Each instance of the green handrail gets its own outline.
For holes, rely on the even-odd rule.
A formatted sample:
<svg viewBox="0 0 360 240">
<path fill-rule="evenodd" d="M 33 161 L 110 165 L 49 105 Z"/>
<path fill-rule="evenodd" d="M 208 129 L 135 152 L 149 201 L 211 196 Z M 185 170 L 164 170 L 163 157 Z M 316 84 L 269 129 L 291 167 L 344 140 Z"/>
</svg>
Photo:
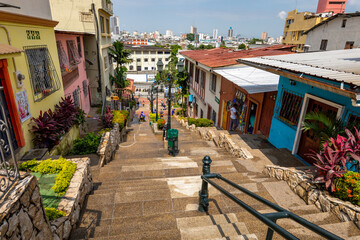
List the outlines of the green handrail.
<svg viewBox="0 0 360 240">
<path fill-rule="evenodd" d="M 321 236 L 331 240 L 341 240 L 342 238 L 322 228 L 275 204 L 238 185 L 231 181 L 223 177 L 219 174 L 214 173 L 210 173 L 210 165 L 212 161 L 209 156 L 205 156 L 202 161 L 203 161 L 202 187 L 199 193 L 199 206 L 198 210 L 202 212 L 207 212 L 209 204 L 208 195 L 208 184 L 210 184 L 226 196 L 242 207 L 251 214 L 268 226 L 268 230 L 266 240 L 271 240 L 273 236 L 274 231 L 286 239 L 295 240 L 299 239 L 283 228 L 276 223 L 277 220 L 283 218 L 288 218 L 295 221 L 304 227 L 305 227 L 320 235 Z M 228 184 L 264 204 L 277 211 L 273 213 L 261 213 L 257 211 L 247 204 L 239 199 L 211 180 L 209 180 L 213 178 L 218 179 Z"/>
</svg>

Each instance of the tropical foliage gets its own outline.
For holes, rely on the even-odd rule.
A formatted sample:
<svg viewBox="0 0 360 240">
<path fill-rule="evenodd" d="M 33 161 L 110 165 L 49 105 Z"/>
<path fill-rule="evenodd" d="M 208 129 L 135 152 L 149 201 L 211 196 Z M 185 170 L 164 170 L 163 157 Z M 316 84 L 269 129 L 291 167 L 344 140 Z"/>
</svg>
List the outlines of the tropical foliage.
<svg viewBox="0 0 360 240">
<path fill-rule="evenodd" d="M 109 75 L 110 79 L 117 89 L 119 98 L 121 99 L 124 90 L 128 85 L 129 87 L 129 81 L 127 81 L 126 76 L 127 69 L 124 65 L 124 64 L 133 62 L 132 61 L 131 57 L 130 59 L 131 52 L 129 49 L 125 49 L 123 43 L 119 41 L 115 41 L 113 44 L 113 47 L 109 49 L 109 54 L 112 59 L 116 62 L 117 66 L 114 70 L 114 75 Z"/>
<path fill-rule="evenodd" d="M 76 155 L 80 155 L 96 153 L 97 150 L 100 143 L 101 138 L 101 134 L 89 133 L 84 136 L 86 137 L 76 139 L 74 140 L 74 144 L 71 154 Z"/>
<path fill-rule="evenodd" d="M 340 199 L 344 200 L 345 201 L 349 201 L 354 204 L 359 205 L 360 205 L 360 174 L 356 172 L 352 172 L 350 171 L 340 176 L 336 184 L 336 189 L 334 195 Z"/>
<path fill-rule="evenodd" d="M 191 126 L 193 124 L 195 124 L 196 127 L 210 127 L 214 125 L 214 122 L 211 120 L 204 118 L 197 118 L 199 119 L 192 118 L 188 118 L 188 125 Z"/>
<path fill-rule="evenodd" d="M 69 96 L 62 99 L 55 107 L 55 111 L 49 110 L 45 112 L 40 111 L 39 118 L 32 118 L 30 124 L 31 126 L 30 131 L 34 136 L 33 141 L 35 146 L 42 148 L 51 148 L 59 143 L 60 137 L 70 130 L 72 126 L 77 125 L 84 123 L 85 119 L 84 113 L 81 109 L 76 107 L 70 96 Z"/>
<path fill-rule="evenodd" d="M 323 150 L 320 151 L 320 153 L 314 153 L 310 155 L 316 162 L 314 165 L 317 167 L 317 176 L 315 180 L 325 183 L 325 187 L 333 192 L 335 191 L 335 185 L 338 178 L 350 167 L 359 166 L 360 158 L 360 132 L 355 127 L 355 134 L 345 128 L 346 137 L 338 135 L 334 138 L 331 137 L 329 141 L 326 141 L 323 145 Z M 359 170 L 359 167 L 356 168 Z"/>
<path fill-rule="evenodd" d="M 65 216 L 66 216 L 66 213 L 63 211 L 53 208 L 45 207 L 45 214 L 49 221 L 51 221 L 58 218 Z"/>
</svg>

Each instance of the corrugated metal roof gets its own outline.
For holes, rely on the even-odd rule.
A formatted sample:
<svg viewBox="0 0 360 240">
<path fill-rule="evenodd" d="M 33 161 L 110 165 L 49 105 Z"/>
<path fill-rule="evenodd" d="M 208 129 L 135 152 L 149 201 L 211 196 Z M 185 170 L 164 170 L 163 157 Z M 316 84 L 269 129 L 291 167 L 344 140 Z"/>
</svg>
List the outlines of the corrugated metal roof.
<svg viewBox="0 0 360 240">
<path fill-rule="evenodd" d="M 217 48 L 205 50 L 200 50 L 184 51 L 180 52 L 180 54 L 191 59 L 211 68 L 222 67 L 234 65 L 239 64 L 235 61 L 240 58 L 244 58 L 275 55 L 287 54 L 291 54 L 290 50 L 294 46 L 286 45 L 274 45 L 268 47 L 258 48 L 247 50 L 236 51 L 236 50 L 224 48 Z"/>
<path fill-rule="evenodd" d="M 242 88 L 246 90 L 249 94 L 265 92 L 277 91 L 278 89 L 279 76 L 256 68 L 243 66 L 236 66 L 232 67 L 223 68 L 215 70 L 215 72 L 230 81 Z"/>
<path fill-rule="evenodd" d="M 23 50 L 17 48 L 9 45 L 7 44 L 0 44 L 0 55 L 12 54 L 19 53 L 23 52 Z"/>
<path fill-rule="evenodd" d="M 250 63 L 262 66 L 269 66 L 285 70 L 292 71 L 330 80 L 347 83 L 360 86 L 360 49 L 349 49 L 347 50 L 341 50 L 318 52 L 296 54 L 290 55 L 268 56 L 253 58 L 239 59 L 238 61 L 242 63 Z"/>
</svg>

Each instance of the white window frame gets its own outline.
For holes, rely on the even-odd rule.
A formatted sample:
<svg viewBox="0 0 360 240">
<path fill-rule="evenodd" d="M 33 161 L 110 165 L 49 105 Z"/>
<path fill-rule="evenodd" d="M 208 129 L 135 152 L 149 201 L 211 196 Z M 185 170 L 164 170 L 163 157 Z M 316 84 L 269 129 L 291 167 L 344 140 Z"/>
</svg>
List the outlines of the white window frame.
<svg viewBox="0 0 360 240">
<path fill-rule="evenodd" d="M 345 108 L 344 106 L 316 96 L 306 93 L 304 97 L 302 107 L 299 118 L 296 134 L 292 151 L 292 154 L 297 154 L 300 142 L 302 131 L 303 123 L 310 100 L 315 100 L 323 103 L 336 108 L 338 109 L 336 117 L 339 118 L 342 116 Z"/>
</svg>

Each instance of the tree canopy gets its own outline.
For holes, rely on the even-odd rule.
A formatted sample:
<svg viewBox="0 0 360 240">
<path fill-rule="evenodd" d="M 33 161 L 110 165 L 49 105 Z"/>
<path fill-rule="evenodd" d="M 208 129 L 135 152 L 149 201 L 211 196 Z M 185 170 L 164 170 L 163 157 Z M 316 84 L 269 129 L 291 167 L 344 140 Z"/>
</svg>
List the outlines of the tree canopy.
<svg viewBox="0 0 360 240">
<path fill-rule="evenodd" d="M 195 35 L 191 33 L 189 33 L 186 35 L 186 39 L 190 41 L 194 41 L 195 39 Z"/>
</svg>

